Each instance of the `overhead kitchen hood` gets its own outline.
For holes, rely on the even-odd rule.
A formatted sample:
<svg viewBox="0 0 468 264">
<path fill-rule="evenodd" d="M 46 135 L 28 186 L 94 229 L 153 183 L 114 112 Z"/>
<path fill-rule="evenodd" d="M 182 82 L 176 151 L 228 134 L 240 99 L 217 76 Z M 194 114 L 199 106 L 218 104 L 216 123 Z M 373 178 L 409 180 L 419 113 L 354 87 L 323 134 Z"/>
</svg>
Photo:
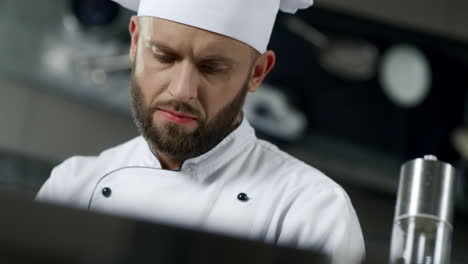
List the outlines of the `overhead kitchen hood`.
<svg viewBox="0 0 468 264">
<path fill-rule="evenodd" d="M 131 13 L 125 10 L 109 0 L 73 1 L 53 0 L 49 1 L 5 0 L 0 2 L 0 34 L 3 38 L 0 42 L 0 78 L 15 79 L 32 83 L 39 88 L 44 88 L 77 98 L 85 102 L 107 107 L 120 112 L 129 114 L 129 103 L 128 90 L 130 62 L 128 55 L 129 40 L 127 36 L 128 23 Z"/>
</svg>

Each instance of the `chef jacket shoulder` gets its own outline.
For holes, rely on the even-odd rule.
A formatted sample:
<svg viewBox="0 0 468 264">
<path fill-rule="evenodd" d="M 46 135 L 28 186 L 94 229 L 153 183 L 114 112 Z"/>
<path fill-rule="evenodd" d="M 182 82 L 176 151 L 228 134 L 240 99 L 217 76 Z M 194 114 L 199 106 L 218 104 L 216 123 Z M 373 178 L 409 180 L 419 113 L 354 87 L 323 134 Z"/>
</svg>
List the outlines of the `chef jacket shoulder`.
<svg viewBox="0 0 468 264">
<path fill-rule="evenodd" d="M 284 213 L 281 223 L 281 231 L 276 239 L 276 243 L 301 248 L 311 248 L 325 251 L 334 257 L 347 256 L 361 261 L 365 255 L 364 241 L 358 218 L 351 201 L 345 190 L 337 183 L 320 171 L 280 150 L 275 146 L 259 139 L 253 151 L 263 152 L 261 155 L 256 155 L 258 164 L 262 164 L 260 169 L 269 177 L 276 189 L 281 189 L 285 190 L 282 201 Z M 323 241 L 322 245 L 316 241 Z"/>
<path fill-rule="evenodd" d="M 257 140 L 255 146 L 252 150 L 252 156 L 256 159 L 253 163 L 259 164 L 256 172 L 263 171 L 258 175 L 269 175 L 270 180 L 275 180 L 284 184 L 288 184 L 292 187 L 297 186 L 297 188 L 308 188 L 312 189 L 317 188 L 333 188 L 342 189 L 339 185 L 319 170 L 311 166 L 283 151 L 276 146 L 264 140 Z"/>
<path fill-rule="evenodd" d="M 318 170 L 282 151 L 272 144 L 256 138 L 254 131 L 245 118 L 240 126 L 209 152 L 184 162 L 180 172 L 175 172 L 180 178 L 168 177 L 178 181 L 182 178 L 188 189 L 193 188 L 198 194 L 201 186 L 205 186 L 208 193 L 214 188 L 219 190 L 206 201 L 218 201 L 224 205 L 216 207 L 210 215 L 235 217 L 231 215 L 244 207 L 231 198 L 241 192 L 246 193 L 250 200 L 245 208 L 256 208 L 251 215 L 257 217 L 253 223 L 259 223 L 258 234 L 263 234 L 264 228 L 268 229 L 266 241 L 303 248 L 319 248 L 333 255 L 338 252 L 358 257 L 364 255 L 364 244 L 359 223 L 350 200 L 345 191 L 338 184 Z M 50 177 L 38 193 L 37 200 L 61 203 L 82 208 L 88 208 L 100 183 L 121 173 L 131 175 L 133 171 L 141 172 L 141 168 L 147 173 L 146 168 L 156 169 L 150 173 L 162 173 L 160 163 L 150 150 L 145 140 L 140 136 L 123 144 L 105 151 L 95 157 L 87 157 L 79 156 L 68 159 L 53 170 Z M 121 202 L 125 204 L 145 204 L 151 197 L 140 197 L 141 200 Z M 147 177 L 146 180 L 153 182 L 167 177 Z M 128 196 L 136 199 L 132 188 L 128 192 Z M 227 222 L 223 220 L 211 224 L 215 225 Z M 172 203 L 163 207 L 174 208 Z"/>
<path fill-rule="evenodd" d="M 36 197 L 36 201 L 43 201 L 62 204 L 84 208 L 88 207 L 89 198 L 92 193 L 94 188 L 101 178 L 108 174 L 121 169 L 129 167 L 139 167 L 143 166 L 147 167 L 151 166 L 156 167 L 160 167 L 159 163 L 153 156 L 147 155 L 135 155 L 135 153 L 147 153 L 141 149 L 149 148 L 141 137 L 137 137 L 133 139 L 115 147 L 106 150 L 102 152 L 97 156 L 74 156 L 64 161 L 53 169 L 50 176 L 40 189 Z"/>
</svg>

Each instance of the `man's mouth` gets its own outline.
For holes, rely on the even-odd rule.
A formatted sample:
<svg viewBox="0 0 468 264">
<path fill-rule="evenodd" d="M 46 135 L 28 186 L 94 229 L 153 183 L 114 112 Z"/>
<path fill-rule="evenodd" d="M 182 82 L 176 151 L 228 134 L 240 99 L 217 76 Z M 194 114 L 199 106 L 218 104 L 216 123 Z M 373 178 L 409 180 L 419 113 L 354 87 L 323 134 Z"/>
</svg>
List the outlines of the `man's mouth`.
<svg viewBox="0 0 468 264">
<path fill-rule="evenodd" d="M 158 110 L 162 116 L 171 121 L 178 123 L 187 123 L 198 120 L 197 119 L 197 118 L 187 114 L 183 113 L 174 112 L 172 111 L 159 108 L 158 109 Z"/>
</svg>

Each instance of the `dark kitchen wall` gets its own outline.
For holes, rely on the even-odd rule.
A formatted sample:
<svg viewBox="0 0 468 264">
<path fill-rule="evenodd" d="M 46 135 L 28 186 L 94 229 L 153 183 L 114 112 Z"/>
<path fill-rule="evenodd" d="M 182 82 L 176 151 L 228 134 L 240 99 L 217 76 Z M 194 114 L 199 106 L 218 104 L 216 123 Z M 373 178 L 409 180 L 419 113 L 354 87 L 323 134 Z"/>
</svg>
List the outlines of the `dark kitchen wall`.
<svg viewBox="0 0 468 264">
<path fill-rule="evenodd" d="M 393 103 L 383 91 L 378 72 L 368 81 L 351 81 L 335 75 L 323 69 L 318 62 L 318 50 L 298 36 L 289 32 L 281 22 L 285 15 L 279 14 L 269 47 L 277 53 L 277 64 L 267 81 L 283 89 L 293 104 L 306 113 L 309 122 L 307 139 L 291 144 L 285 144 L 283 148 L 322 170 L 345 188 L 350 196 L 361 223 L 366 243 L 368 260 L 388 259 L 392 225 L 400 165 L 405 161 L 430 153 L 455 165 L 459 164 L 460 156 L 452 145 L 451 138 L 455 128 L 463 126 L 466 94 L 468 83 L 468 45 L 457 41 L 399 27 L 318 8 L 314 8 L 297 13 L 309 24 L 326 34 L 363 39 L 372 42 L 382 55 L 393 45 L 405 43 L 410 44 L 420 49 L 428 59 L 432 73 L 430 93 L 423 103 L 413 108 L 403 108 Z M 468 210 L 456 210 L 452 257 L 452 263 L 466 263 L 467 258 L 465 250 L 468 231 L 465 224 Z M 466 204 L 466 200 L 458 199 L 458 206 Z"/>
<path fill-rule="evenodd" d="M 394 45 L 404 43 L 411 44 L 419 48 L 428 58 L 432 72 L 430 94 L 422 104 L 413 108 L 403 108 L 396 105 L 384 94 L 377 73 L 374 78 L 367 81 L 350 81 L 325 71 L 318 63 L 318 51 L 310 44 L 288 31 L 281 22 L 285 15 L 279 14 L 269 48 L 277 52 L 277 64 L 268 81 L 284 89 L 294 104 L 307 114 L 310 133 L 322 134 L 391 155 L 402 161 L 429 153 L 437 155 L 440 159 L 454 163 L 459 157 L 450 143 L 451 134 L 455 128 L 462 124 L 466 90 L 468 83 L 466 75 L 468 68 L 467 46 L 460 42 L 398 27 L 317 8 L 312 8 L 298 13 L 306 22 L 328 35 L 340 36 L 363 39 L 375 44 L 381 54 Z"/>
</svg>

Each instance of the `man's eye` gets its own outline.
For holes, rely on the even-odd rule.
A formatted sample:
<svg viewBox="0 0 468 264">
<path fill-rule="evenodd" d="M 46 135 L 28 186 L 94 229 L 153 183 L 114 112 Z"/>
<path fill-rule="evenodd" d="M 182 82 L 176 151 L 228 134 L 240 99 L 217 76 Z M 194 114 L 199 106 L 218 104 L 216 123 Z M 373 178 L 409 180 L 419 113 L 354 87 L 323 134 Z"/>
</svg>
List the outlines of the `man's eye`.
<svg viewBox="0 0 468 264">
<path fill-rule="evenodd" d="M 163 63 L 171 63 L 175 61 L 174 57 L 166 55 L 156 54 L 155 53 L 155 58 L 159 61 Z"/>
<path fill-rule="evenodd" d="M 211 65 L 200 65 L 199 68 L 201 72 L 205 73 L 209 73 L 209 74 L 221 72 L 223 70 L 220 67 Z"/>
</svg>

